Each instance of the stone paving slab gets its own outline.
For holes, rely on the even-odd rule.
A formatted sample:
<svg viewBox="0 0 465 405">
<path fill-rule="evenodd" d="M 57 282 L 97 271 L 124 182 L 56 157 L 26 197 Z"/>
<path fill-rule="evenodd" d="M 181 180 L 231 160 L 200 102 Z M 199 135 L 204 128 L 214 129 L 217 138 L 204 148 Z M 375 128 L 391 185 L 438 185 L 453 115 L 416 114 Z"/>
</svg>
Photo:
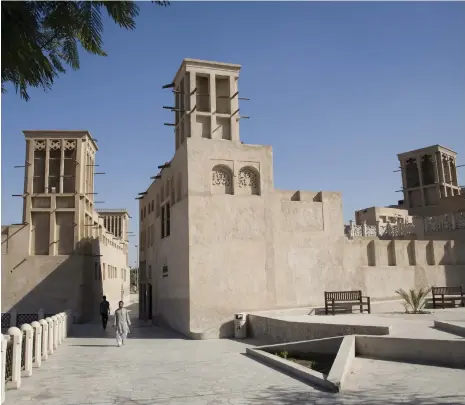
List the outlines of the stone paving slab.
<svg viewBox="0 0 465 405">
<path fill-rule="evenodd" d="M 97 325 L 75 325 L 74 336 L 67 339 L 57 352 L 46 361 L 41 369 L 35 369 L 32 377 L 24 378 L 21 389 L 7 391 L 6 405 L 180 405 L 184 404 L 199 405 L 276 405 L 280 404 L 345 405 L 362 405 L 401 404 L 408 405 L 465 404 L 463 388 L 465 379 L 465 370 L 454 370 L 422 366 L 412 366 L 387 362 L 378 362 L 371 364 L 369 360 L 357 359 L 351 381 L 355 391 L 344 395 L 322 392 L 243 355 L 250 344 L 225 339 L 200 341 L 187 340 L 176 334 L 157 328 L 134 328 L 132 337 L 124 347 L 116 348 L 113 331 L 103 333 Z"/>
</svg>

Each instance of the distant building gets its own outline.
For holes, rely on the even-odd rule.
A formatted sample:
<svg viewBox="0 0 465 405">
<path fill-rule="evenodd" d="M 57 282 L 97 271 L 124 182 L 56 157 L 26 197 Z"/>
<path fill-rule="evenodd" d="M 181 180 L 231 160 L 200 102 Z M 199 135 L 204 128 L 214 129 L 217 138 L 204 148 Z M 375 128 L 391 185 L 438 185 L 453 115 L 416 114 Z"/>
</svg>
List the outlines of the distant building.
<svg viewBox="0 0 465 405">
<path fill-rule="evenodd" d="M 127 233 L 129 216 L 125 210 L 96 210 L 94 186 L 96 143 L 88 131 L 23 131 L 26 138 L 25 179 L 24 192 L 17 197 L 22 199 L 23 209 L 22 223 L 2 227 L 1 289 L 2 311 L 6 312 L 12 309 L 25 313 L 33 313 L 42 308 L 47 315 L 71 308 L 77 321 L 92 320 L 98 313 L 98 305 L 104 293 L 114 309 L 120 299 L 129 300 L 129 274 Z"/>
<path fill-rule="evenodd" d="M 377 225 L 377 221 L 383 224 L 391 223 L 389 224 L 404 224 L 412 222 L 412 218 L 409 214 L 408 210 L 394 207 L 377 207 L 373 206 L 373 207 L 366 208 L 361 210 L 355 211 L 355 219 L 356 225 L 362 225 L 365 220 L 367 225 Z"/>
<path fill-rule="evenodd" d="M 411 216 L 428 217 L 452 213 L 465 210 L 465 198 L 461 193 L 461 189 L 458 182 L 456 158 L 458 154 L 452 150 L 440 145 L 434 145 L 427 147 L 398 154 L 401 169 L 404 199 L 405 206 Z"/>
</svg>

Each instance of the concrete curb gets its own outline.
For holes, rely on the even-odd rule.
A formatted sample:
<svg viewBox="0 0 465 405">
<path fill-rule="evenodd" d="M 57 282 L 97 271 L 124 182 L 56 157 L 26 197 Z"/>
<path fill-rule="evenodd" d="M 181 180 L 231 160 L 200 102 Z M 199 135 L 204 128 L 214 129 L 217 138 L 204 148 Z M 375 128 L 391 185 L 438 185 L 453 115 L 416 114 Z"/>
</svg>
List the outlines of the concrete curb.
<svg viewBox="0 0 465 405">
<path fill-rule="evenodd" d="M 465 340 L 459 339 L 452 340 L 438 339 L 427 339 L 392 337 L 365 336 L 356 336 L 355 352 L 357 356 L 380 360 L 429 365 L 452 368 L 465 369 Z"/>
<path fill-rule="evenodd" d="M 434 321 L 434 328 L 435 328 L 442 331 L 453 334 L 458 336 L 465 337 L 465 322 L 464 324 L 460 324 L 453 322 L 438 321 Z"/>
<path fill-rule="evenodd" d="M 266 345 L 253 348 L 247 348 L 246 353 L 258 360 L 277 369 L 288 373 L 302 380 L 321 387 L 332 392 L 341 392 L 344 388 L 344 381 L 352 360 L 355 356 L 355 336 L 341 336 L 295 342 Z M 273 354 L 282 351 L 289 351 L 290 355 L 294 354 L 310 352 L 332 354 L 336 357 L 327 377 L 322 373 L 288 360 L 284 359 Z"/>
<path fill-rule="evenodd" d="M 355 357 L 355 344 L 356 338 L 353 334 L 352 336 L 346 336 L 344 337 L 333 364 L 327 377 L 327 380 L 337 387 L 339 393 L 344 391 L 346 378 L 351 369 L 352 362 Z"/>
<path fill-rule="evenodd" d="M 281 358 L 277 356 L 258 349 L 247 348 L 246 353 L 250 356 L 264 363 L 265 364 L 288 373 L 302 380 L 319 386 L 333 392 L 338 392 L 339 388 L 325 378 L 323 374 L 306 367 L 300 365 Z"/>
<path fill-rule="evenodd" d="M 465 369 L 465 340 L 446 340 L 405 338 L 361 335 L 349 335 L 330 338 L 317 339 L 261 346 L 246 349 L 247 355 L 267 365 L 296 377 L 301 380 L 321 387 L 332 392 L 344 392 L 346 379 L 350 372 L 352 362 L 356 356 L 380 360 L 439 366 L 452 368 Z M 319 372 L 271 354 L 282 351 L 288 351 L 292 354 L 309 352 L 335 354 L 336 356 L 332 366 L 327 376 Z"/>
</svg>

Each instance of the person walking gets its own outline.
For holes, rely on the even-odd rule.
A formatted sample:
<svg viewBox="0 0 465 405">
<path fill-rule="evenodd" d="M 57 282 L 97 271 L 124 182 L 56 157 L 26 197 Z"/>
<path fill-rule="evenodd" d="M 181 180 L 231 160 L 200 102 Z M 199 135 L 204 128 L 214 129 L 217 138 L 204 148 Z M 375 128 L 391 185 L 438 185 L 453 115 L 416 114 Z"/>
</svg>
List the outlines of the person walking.
<svg viewBox="0 0 465 405">
<path fill-rule="evenodd" d="M 130 333 L 129 327 L 131 323 L 129 316 L 129 312 L 123 307 L 124 305 L 123 301 L 119 301 L 119 308 L 115 311 L 114 320 L 114 326 L 116 329 L 116 336 L 117 348 L 124 344 L 128 333 Z"/>
<path fill-rule="evenodd" d="M 110 311 L 110 305 L 108 301 L 106 300 L 106 296 L 103 296 L 103 299 L 101 303 L 100 304 L 100 314 L 101 316 L 103 329 L 106 330 L 106 328 Z"/>
</svg>

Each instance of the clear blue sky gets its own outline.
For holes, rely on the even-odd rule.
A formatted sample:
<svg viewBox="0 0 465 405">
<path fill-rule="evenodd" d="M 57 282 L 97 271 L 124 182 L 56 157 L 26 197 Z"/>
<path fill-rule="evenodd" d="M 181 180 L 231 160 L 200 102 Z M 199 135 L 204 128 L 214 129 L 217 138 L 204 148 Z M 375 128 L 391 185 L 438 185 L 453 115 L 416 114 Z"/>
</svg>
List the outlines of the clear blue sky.
<svg viewBox="0 0 465 405">
<path fill-rule="evenodd" d="M 60 77 L 49 93 L 31 89 L 31 101 L 23 102 L 11 89 L 2 98 L 2 225 L 20 221 L 22 200 L 9 196 L 22 192 L 24 171 L 12 167 L 23 163 L 25 142 L 21 133 L 22 129 L 88 129 L 98 141 L 97 162 L 107 174 L 96 178 L 98 199 L 106 201 L 105 207 L 127 207 L 133 217 L 131 228 L 138 234 L 136 193 L 146 189 L 158 166 L 172 157 L 174 146 L 172 129 L 162 124 L 173 119 L 161 106 L 172 104 L 172 93 L 160 87 L 170 82 L 184 57 L 241 63 L 240 92 L 252 100 L 241 104 L 242 112 L 252 118 L 241 123 L 241 137 L 245 143 L 273 145 L 274 151 L 274 175 L 276 188 L 342 191 L 346 221 L 352 218 L 354 210 L 370 206 L 392 204 L 402 197 L 400 173 L 392 173 L 398 166 L 396 153 L 438 143 L 458 151 L 460 163 L 465 164 L 465 3 L 428 2 L 422 3 L 393 2 L 387 3 L 280 3 L 174 2 L 168 9 L 142 2 L 135 32 L 127 32 L 106 20 L 104 38 L 108 58 L 81 54 L 81 70 Z M 465 170 L 459 169 L 459 181 L 465 184 Z M 134 264 L 135 252 L 132 248 L 130 263 Z"/>
</svg>

